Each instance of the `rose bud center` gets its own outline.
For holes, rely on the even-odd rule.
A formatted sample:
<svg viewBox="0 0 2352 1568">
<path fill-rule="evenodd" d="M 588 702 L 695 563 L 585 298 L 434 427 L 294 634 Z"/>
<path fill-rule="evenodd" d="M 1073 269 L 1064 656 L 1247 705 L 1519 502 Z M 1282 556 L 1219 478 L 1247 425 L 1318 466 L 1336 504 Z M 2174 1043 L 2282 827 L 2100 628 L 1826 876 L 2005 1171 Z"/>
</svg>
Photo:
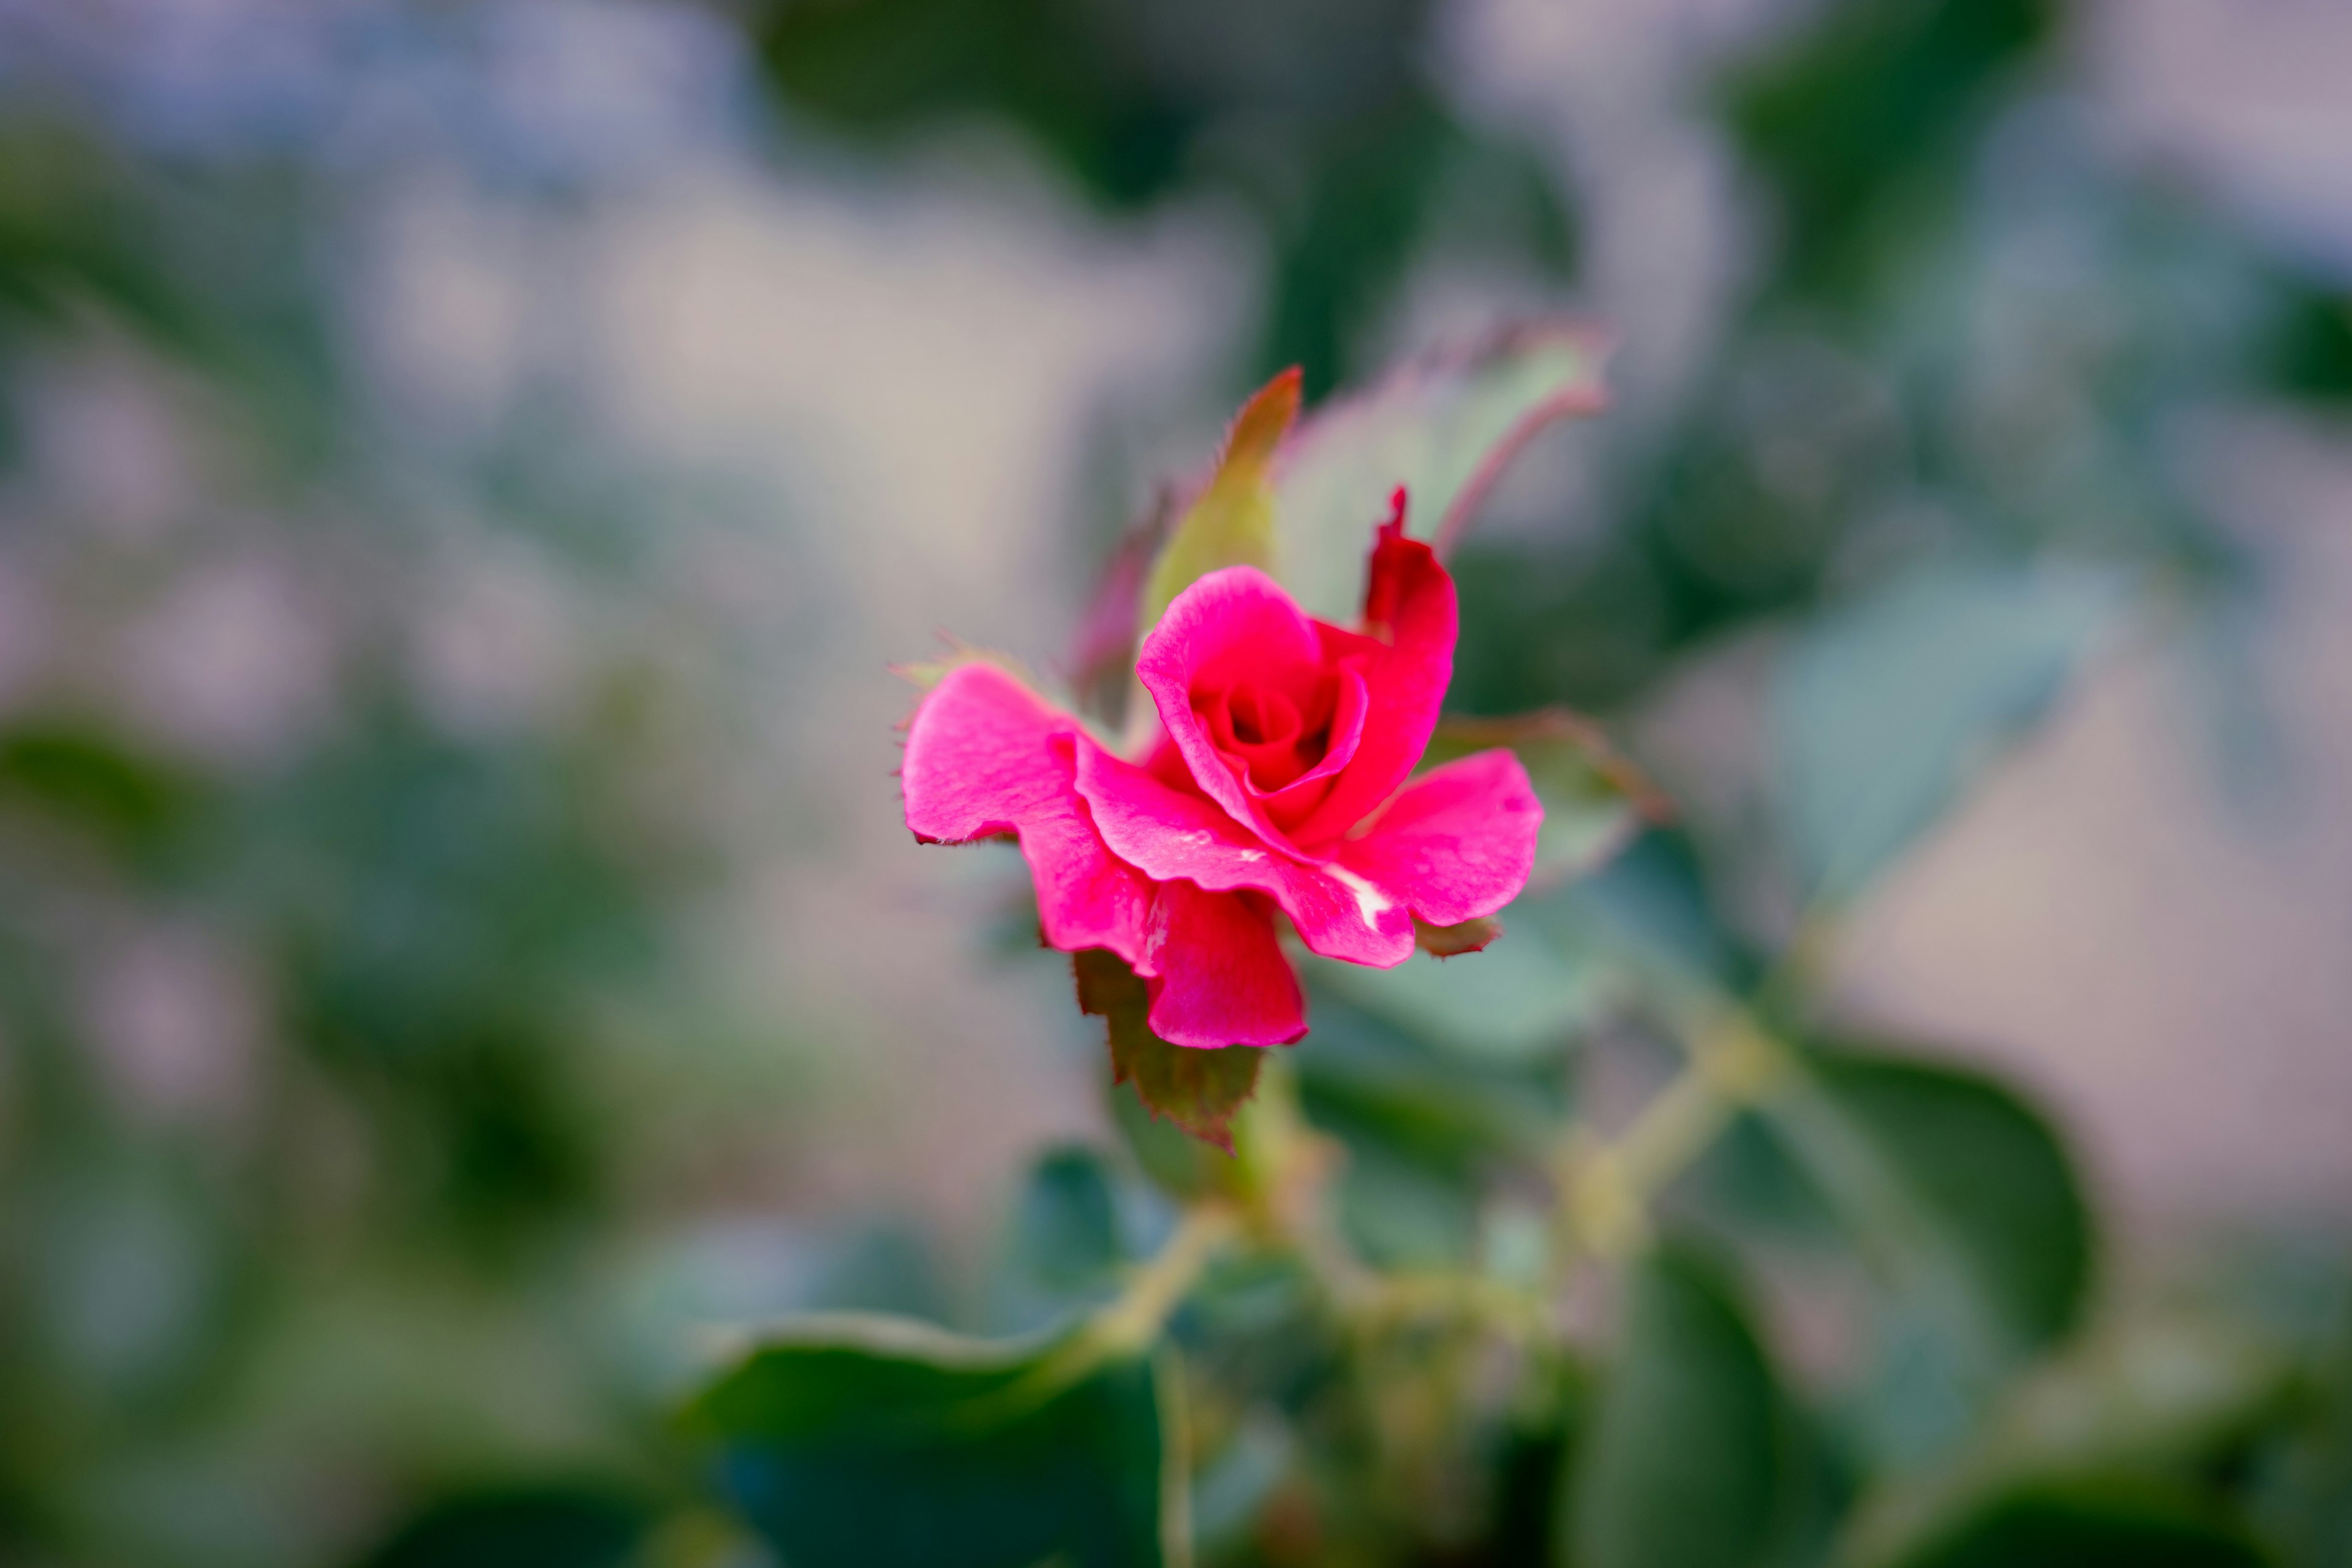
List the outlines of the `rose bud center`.
<svg viewBox="0 0 2352 1568">
<path fill-rule="evenodd" d="M 1239 764 L 1250 782 L 1265 793 L 1281 789 L 1322 761 L 1329 745 L 1338 682 L 1329 670 L 1282 671 L 1290 679 L 1244 679 L 1201 704 L 1198 710 L 1217 749 Z"/>
</svg>

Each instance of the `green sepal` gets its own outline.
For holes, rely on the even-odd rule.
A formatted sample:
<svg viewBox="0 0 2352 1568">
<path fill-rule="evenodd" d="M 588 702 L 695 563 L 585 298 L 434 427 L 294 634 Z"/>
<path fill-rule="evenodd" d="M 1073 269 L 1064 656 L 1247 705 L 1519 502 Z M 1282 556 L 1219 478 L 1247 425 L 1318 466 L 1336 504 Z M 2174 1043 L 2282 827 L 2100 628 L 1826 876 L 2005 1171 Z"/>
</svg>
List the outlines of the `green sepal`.
<svg viewBox="0 0 2352 1568">
<path fill-rule="evenodd" d="M 1271 572 L 1275 564 L 1276 511 L 1270 476 L 1275 453 L 1298 415 L 1301 374 L 1295 367 L 1276 376 L 1246 403 L 1233 421 L 1213 475 L 1180 519 L 1157 556 L 1147 577 L 1138 632 L 1148 632 L 1176 596 L 1203 574 L 1227 566 L 1248 564 Z"/>
<path fill-rule="evenodd" d="M 1131 1083 L 1142 1104 L 1195 1138 L 1233 1155 L 1232 1121 L 1255 1090 L 1265 1055 L 1263 1047 L 1234 1046 L 1219 1049 L 1173 1046 L 1152 1032 L 1148 1022 L 1149 994 L 1146 983 L 1114 953 L 1097 948 L 1074 954 L 1074 969 L 1081 1011 L 1106 1018 L 1114 1086 Z"/>
</svg>

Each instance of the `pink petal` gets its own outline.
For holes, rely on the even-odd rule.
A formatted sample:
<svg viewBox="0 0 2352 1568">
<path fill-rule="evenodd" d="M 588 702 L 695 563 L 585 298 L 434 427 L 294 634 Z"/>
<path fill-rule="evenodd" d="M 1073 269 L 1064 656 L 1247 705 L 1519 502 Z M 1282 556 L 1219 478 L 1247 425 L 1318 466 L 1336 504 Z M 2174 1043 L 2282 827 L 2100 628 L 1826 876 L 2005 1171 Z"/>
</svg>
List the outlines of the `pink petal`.
<svg viewBox="0 0 2352 1568">
<path fill-rule="evenodd" d="M 957 843 L 1010 832 L 1016 834 L 1034 881 L 1046 942 L 1063 951 L 1106 947 L 1133 964 L 1141 962 L 1150 933 L 1153 889 L 1148 878 L 1109 853 L 1074 786 L 1074 742 L 1083 739 L 1076 721 L 1046 706 L 1012 677 L 992 666 L 973 662 L 952 669 L 921 702 L 909 724 L 901 776 L 908 827 L 922 839 Z"/>
<path fill-rule="evenodd" d="M 1161 1038 L 1176 1045 L 1213 1048 L 1234 1045 L 1268 1046 L 1297 1042 L 1307 1031 L 1304 1000 L 1296 973 L 1278 945 L 1271 907 L 1244 893 L 1209 892 L 1184 881 L 1161 884 L 1147 962 L 1159 973 L 1150 982 L 1150 1027 Z"/>
<path fill-rule="evenodd" d="M 1513 751 L 1500 748 L 1473 754 L 1433 770 L 1402 791 L 1360 837 L 1341 842 L 1338 858 L 1349 871 L 1396 899 L 1429 925 L 1444 928 L 1495 913 L 1523 889 L 1533 867 L 1542 809 L 1524 767 Z"/>
<path fill-rule="evenodd" d="M 1364 666 L 1369 699 L 1362 742 L 1321 805 L 1292 831 L 1292 840 L 1313 852 L 1346 832 L 1391 795 L 1421 760 L 1434 729 L 1450 679 L 1458 629 L 1457 598 L 1451 577 L 1426 544 L 1403 535 L 1403 491 L 1398 491 L 1391 518 L 1377 531 L 1370 566 L 1365 611 L 1366 638 L 1378 651 Z"/>
<path fill-rule="evenodd" d="M 1272 895 L 1311 950 L 1323 955 L 1380 967 L 1391 967 L 1409 957 L 1414 945 L 1411 912 L 1402 903 L 1345 867 L 1303 864 L 1276 851 L 1213 801 L 1176 788 L 1109 753 L 1083 735 L 1076 738 L 1076 786 L 1091 809 L 1091 819 L 1114 854 L 1158 881 L 1186 880 L 1212 892 L 1250 889 Z"/>
<path fill-rule="evenodd" d="M 1261 804 L 1265 819 L 1278 832 L 1309 816 L 1329 793 L 1332 779 L 1352 757 L 1361 742 L 1369 703 L 1368 687 L 1359 668 L 1343 667 L 1338 673 L 1339 694 L 1330 729 L 1328 748 L 1323 759 L 1289 784 L 1276 790 L 1263 791 L 1245 774 L 1239 781 L 1250 798 Z"/>
<path fill-rule="evenodd" d="M 1269 814 L 1265 802 L 1227 765 L 1193 709 L 1194 693 L 1219 690 L 1244 676 L 1292 666 L 1319 667 L 1326 661 L 1322 631 L 1272 579 L 1253 566 L 1234 566 L 1206 574 L 1178 595 L 1143 641 L 1136 668 L 1171 739 L 1200 789 L 1265 842 L 1295 856 L 1297 852 Z M 1348 764 L 1349 747 L 1364 734 L 1368 707 L 1357 707 L 1351 694 L 1344 728 L 1335 728 L 1330 752 L 1312 775 L 1286 788 L 1321 788 L 1320 780 Z"/>
</svg>

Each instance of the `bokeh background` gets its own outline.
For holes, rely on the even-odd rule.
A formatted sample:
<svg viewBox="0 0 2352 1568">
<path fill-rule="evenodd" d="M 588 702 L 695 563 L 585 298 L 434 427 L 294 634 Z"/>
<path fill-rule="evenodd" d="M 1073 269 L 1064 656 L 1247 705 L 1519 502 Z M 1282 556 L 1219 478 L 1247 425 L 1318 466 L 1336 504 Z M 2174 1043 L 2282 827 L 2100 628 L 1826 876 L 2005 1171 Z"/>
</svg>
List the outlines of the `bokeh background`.
<svg viewBox="0 0 2352 1568">
<path fill-rule="evenodd" d="M 2230 1258 L 2337 1257 L 2352 1191 L 2352 13 L 2330 0 L 0 0 L 0 1561 L 319 1565 L 355 1561 L 420 1499 L 509 1477 L 628 1470 L 639 1416 L 675 1389 L 702 1327 L 837 1297 L 970 1321 L 979 1255 L 1041 1142 L 1105 1137 L 1096 1030 L 1024 932 L 1010 852 L 919 850 L 898 822 L 893 729 L 914 698 L 885 668 L 956 637 L 1061 669 L 1091 580 L 1160 475 L 1193 467 L 1251 385 L 1295 362 L 1313 396 L 1509 317 L 1566 309 L 1611 326 L 1614 409 L 1532 447 L 1463 556 L 1462 711 L 1569 702 L 1601 716 L 1682 805 L 1676 840 L 1710 864 L 1726 929 L 1764 953 L 1800 937 L 1839 1018 L 1993 1061 L 2057 1110 L 2113 1232 L 2108 1269 L 2127 1283 Z M 1597 1106 L 1644 1092 L 1588 1012 L 1510 994 L 1501 1033 L 1593 1043 L 1580 1070 Z M 1825 936 L 1803 887 L 1839 895 Z"/>
</svg>

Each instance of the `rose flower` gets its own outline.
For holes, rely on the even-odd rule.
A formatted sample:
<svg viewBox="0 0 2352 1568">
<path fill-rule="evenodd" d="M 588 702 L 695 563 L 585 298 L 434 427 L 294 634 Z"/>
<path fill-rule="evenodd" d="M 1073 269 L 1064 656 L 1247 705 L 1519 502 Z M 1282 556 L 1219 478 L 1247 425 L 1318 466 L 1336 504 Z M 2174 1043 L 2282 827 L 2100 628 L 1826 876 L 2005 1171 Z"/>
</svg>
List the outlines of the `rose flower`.
<svg viewBox="0 0 2352 1568">
<path fill-rule="evenodd" d="M 1149 743 L 1134 757 L 1120 756 L 997 666 L 974 661 L 951 669 L 924 699 L 908 724 L 902 775 L 907 825 L 921 841 L 959 842 L 1014 834 L 1033 875 L 1044 939 L 1056 950 L 1108 949 L 1149 984 L 1150 1030 L 1171 1044 L 1203 1047 L 1296 1042 L 1307 1029 L 1301 986 L 1277 940 L 1277 910 L 1316 954 L 1386 969 L 1414 950 L 1416 923 L 1443 928 L 1492 915 L 1521 890 L 1533 867 L 1541 808 L 1520 760 L 1507 748 L 1482 752 L 1412 776 L 1430 741 L 1451 676 L 1458 625 L 1454 584 L 1428 545 L 1403 535 L 1402 490 L 1392 518 L 1375 531 L 1361 628 L 1350 631 L 1311 617 L 1266 574 L 1244 564 L 1207 573 L 1177 595 L 1141 642 L 1135 669 L 1159 719 Z"/>
</svg>

